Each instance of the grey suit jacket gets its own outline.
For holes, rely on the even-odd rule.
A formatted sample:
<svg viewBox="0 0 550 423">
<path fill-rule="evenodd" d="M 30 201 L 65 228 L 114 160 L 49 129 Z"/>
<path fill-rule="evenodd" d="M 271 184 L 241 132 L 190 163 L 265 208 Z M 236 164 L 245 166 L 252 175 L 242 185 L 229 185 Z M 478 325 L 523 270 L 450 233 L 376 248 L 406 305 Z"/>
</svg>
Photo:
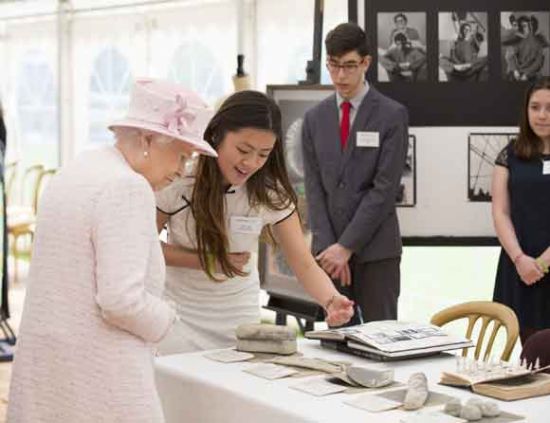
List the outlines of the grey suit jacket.
<svg viewBox="0 0 550 423">
<path fill-rule="evenodd" d="M 334 93 L 306 113 L 303 125 L 302 142 L 308 209 L 308 223 L 313 235 L 312 252 L 317 253 L 336 242 L 352 250 L 358 260 L 363 262 L 400 257 L 402 246 L 395 204 L 406 157 L 408 142 L 408 114 L 405 107 L 380 93 L 371 86 L 357 111 L 345 151 L 340 148 L 339 122 L 336 97 Z M 358 131 L 379 132 L 379 147 L 357 147 L 356 140 Z"/>
</svg>

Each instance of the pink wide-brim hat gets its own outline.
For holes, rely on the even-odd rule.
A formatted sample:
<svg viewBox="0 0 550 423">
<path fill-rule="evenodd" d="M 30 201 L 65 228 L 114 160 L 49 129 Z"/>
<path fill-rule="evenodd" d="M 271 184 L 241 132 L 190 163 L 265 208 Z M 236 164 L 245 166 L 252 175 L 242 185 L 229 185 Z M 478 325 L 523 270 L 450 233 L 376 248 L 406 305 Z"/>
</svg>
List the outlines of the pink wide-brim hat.
<svg viewBox="0 0 550 423">
<path fill-rule="evenodd" d="M 209 121 L 213 115 L 213 111 L 209 109 L 206 103 L 196 94 L 177 84 L 165 80 L 155 79 L 140 79 L 135 81 L 131 92 L 129 108 L 126 117 L 112 123 L 107 127 L 111 130 L 115 127 L 130 127 L 148 130 L 180 140 L 187 143 L 196 149 L 199 153 L 217 157 L 217 153 L 209 143 L 203 139 L 203 133 Z"/>
</svg>

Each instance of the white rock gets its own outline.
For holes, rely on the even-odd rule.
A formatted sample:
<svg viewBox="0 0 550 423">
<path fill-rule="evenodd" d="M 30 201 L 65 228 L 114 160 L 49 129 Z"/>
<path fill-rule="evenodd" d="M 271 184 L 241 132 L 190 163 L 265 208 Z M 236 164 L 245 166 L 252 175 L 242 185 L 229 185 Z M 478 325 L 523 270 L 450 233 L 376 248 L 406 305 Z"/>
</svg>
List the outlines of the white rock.
<svg viewBox="0 0 550 423">
<path fill-rule="evenodd" d="M 236 347 L 238 351 L 271 353 L 287 355 L 295 353 L 297 350 L 297 345 L 296 340 L 277 341 L 269 340 L 259 340 L 237 339 L 237 345 Z"/>
<path fill-rule="evenodd" d="M 496 402 L 488 401 L 487 402 L 483 402 L 481 406 L 481 409 L 483 416 L 488 417 L 495 417 L 500 415 L 501 411 L 498 404 Z"/>
<path fill-rule="evenodd" d="M 469 421 L 474 421 L 481 420 L 482 416 L 482 413 L 480 408 L 474 405 L 464 405 L 462 408 L 461 412 L 459 417 L 465 419 Z"/>
<path fill-rule="evenodd" d="M 269 324 L 241 324 L 236 329 L 236 336 L 238 339 L 257 340 L 270 340 L 274 341 L 287 340 L 296 340 L 296 332 L 291 327 Z"/>
<path fill-rule="evenodd" d="M 427 383 L 427 379 L 424 373 L 415 373 L 410 376 L 408 383 L 408 388 L 405 397 L 403 406 L 405 410 L 415 410 L 421 408 L 427 400 L 429 393 Z"/>
<path fill-rule="evenodd" d="M 445 404 L 444 411 L 447 414 L 457 417 L 459 416 L 462 408 L 461 400 L 457 398 L 453 398 L 450 400 Z"/>
<path fill-rule="evenodd" d="M 478 407 L 481 411 L 481 409 L 483 402 L 480 398 L 474 397 L 470 397 L 465 403 L 465 405 L 473 406 Z"/>
</svg>

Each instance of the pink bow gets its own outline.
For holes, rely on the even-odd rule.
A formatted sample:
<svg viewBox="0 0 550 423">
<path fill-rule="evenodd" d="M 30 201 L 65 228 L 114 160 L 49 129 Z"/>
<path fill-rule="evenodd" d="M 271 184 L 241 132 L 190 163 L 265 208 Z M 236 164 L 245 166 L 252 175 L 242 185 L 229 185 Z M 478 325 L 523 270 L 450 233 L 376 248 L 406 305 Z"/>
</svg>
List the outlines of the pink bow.
<svg viewBox="0 0 550 423">
<path fill-rule="evenodd" d="M 179 94 L 176 97 L 175 104 L 172 110 L 165 114 L 164 119 L 164 124 L 169 131 L 179 133 L 177 134 L 183 135 L 183 131 L 190 133 L 196 132 L 192 129 L 192 124 L 196 118 L 196 114 L 189 110 L 186 100 Z"/>
</svg>

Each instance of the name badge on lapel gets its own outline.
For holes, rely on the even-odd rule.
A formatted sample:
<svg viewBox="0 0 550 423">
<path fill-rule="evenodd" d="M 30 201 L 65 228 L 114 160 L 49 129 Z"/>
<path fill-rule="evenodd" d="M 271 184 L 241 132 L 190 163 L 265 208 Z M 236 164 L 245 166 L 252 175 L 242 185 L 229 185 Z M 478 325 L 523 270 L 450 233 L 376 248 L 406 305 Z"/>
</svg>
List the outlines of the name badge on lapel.
<svg viewBox="0 0 550 423">
<path fill-rule="evenodd" d="M 358 131 L 356 135 L 356 143 L 357 147 L 378 148 L 380 143 L 379 138 L 379 132 L 363 131 Z"/>
<path fill-rule="evenodd" d="M 260 235 L 263 225 L 263 221 L 261 217 L 232 216 L 231 215 L 230 222 L 230 231 L 236 233 L 249 234 Z"/>
<path fill-rule="evenodd" d="M 550 175 L 550 160 L 543 160 L 543 175 Z"/>
</svg>

